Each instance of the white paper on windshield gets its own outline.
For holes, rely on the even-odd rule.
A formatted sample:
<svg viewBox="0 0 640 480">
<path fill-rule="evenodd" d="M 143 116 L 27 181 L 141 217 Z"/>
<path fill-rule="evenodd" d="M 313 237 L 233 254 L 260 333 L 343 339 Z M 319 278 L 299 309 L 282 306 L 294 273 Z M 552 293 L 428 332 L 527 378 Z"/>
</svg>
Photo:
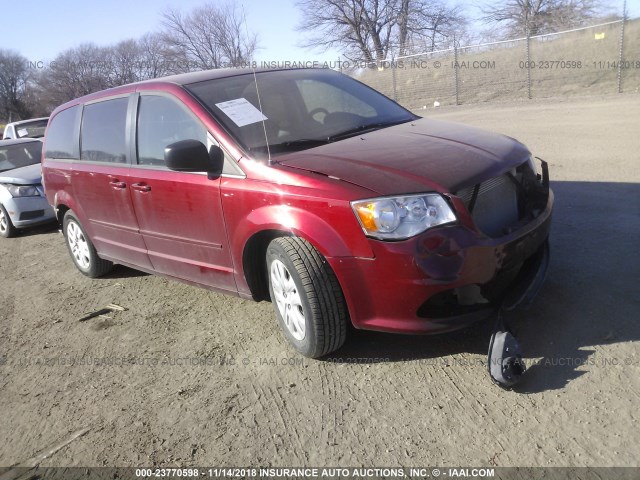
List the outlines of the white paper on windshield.
<svg viewBox="0 0 640 480">
<path fill-rule="evenodd" d="M 218 108 L 224 112 L 237 126 L 241 127 L 268 119 L 263 114 L 248 101 L 244 97 L 232 100 L 215 104 Z"/>
<path fill-rule="evenodd" d="M 17 133 L 19 137 L 23 137 L 28 135 L 28 131 L 26 129 L 22 128 L 22 129 L 17 130 Z"/>
</svg>

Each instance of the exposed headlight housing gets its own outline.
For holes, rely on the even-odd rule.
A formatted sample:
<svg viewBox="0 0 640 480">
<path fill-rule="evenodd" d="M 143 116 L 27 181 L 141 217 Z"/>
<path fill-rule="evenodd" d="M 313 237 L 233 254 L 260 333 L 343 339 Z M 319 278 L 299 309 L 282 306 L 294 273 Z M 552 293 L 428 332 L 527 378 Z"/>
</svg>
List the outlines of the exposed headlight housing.
<svg viewBox="0 0 640 480">
<path fill-rule="evenodd" d="M 531 170 L 534 174 L 534 175 L 537 174 L 537 171 L 533 155 L 530 155 L 527 160 L 527 162 Z"/>
<path fill-rule="evenodd" d="M 9 185 L 5 185 L 5 186 L 9 192 L 13 197 L 27 197 L 40 196 L 40 194 L 36 187 L 32 185 Z"/>
<path fill-rule="evenodd" d="M 425 231 L 430 228 L 456 221 L 456 216 L 444 198 L 439 194 L 419 194 L 359 200 L 351 202 L 352 208 L 366 235 L 370 237 L 385 240 L 401 240 L 409 238 Z"/>
</svg>

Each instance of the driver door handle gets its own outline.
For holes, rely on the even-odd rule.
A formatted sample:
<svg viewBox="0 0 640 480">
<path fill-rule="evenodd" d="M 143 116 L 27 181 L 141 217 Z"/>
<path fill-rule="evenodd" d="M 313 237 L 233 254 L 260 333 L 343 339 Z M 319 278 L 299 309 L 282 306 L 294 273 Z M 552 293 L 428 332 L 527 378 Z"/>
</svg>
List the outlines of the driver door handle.
<svg viewBox="0 0 640 480">
<path fill-rule="evenodd" d="M 111 178 L 110 182 L 109 182 L 113 189 L 122 189 L 126 188 L 126 183 L 118 180 L 117 178 Z"/>
<path fill-rule="evenodd" d="M 131 188 L 137 191 L 143 192 L 147 192 L 151 191 L 151 187 L 142 181 L 141 183 L 136 183 L 131 185 Z"/>
</svg>

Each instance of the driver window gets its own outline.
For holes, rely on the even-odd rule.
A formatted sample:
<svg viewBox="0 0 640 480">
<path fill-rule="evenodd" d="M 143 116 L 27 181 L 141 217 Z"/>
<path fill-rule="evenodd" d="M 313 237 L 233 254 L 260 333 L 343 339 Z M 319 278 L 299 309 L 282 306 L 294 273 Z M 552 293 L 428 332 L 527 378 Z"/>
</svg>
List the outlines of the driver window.
<svg viewBox="0 0 640 480">
<path fill-rule="evenodd" d="M 164 148 L 168 145 L 178 141 L 190 139 L 198 140 L 207 146 L 207 132 L 204 126 L 176 102 L 164 96 L 150 95 L 141 95 L 139 103 L 137 129 L 137 148 L 138 164 L 143 165 L 164 166 Z"/>
</svg>

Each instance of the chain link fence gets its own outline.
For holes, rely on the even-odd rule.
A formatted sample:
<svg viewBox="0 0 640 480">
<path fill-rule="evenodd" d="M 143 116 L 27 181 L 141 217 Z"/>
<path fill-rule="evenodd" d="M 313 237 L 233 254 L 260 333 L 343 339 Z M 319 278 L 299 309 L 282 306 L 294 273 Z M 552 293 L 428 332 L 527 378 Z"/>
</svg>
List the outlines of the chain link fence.
<svg viewBox="0 0 640 480">
<path fill-rule="evenodd" d="M 621 92 L 640 92 L 640 19 L 616 21 L 555 33 L 476 45 L 472 45 L 400 57 L 373 65 L 359 62 L 346 63 L 341 70 L 389 96 L 408 108 L 417 109 L 440 105 L 449 105 L 577 95 L 594 95 Z"/>
</svg>

